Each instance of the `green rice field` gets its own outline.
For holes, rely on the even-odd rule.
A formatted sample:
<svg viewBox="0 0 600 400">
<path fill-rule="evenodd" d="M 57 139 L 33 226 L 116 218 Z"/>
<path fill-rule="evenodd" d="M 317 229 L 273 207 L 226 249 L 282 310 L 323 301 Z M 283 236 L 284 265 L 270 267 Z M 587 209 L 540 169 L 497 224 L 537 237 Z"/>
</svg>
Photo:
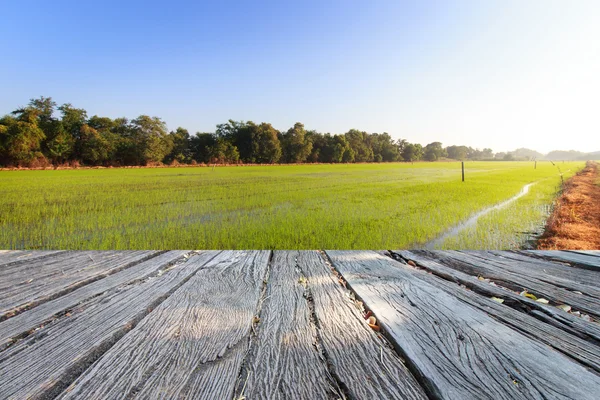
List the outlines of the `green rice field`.
<svg viewBox="0 0 600 400">
<path fill-rule="evenodd" d="M 538 162 L 535 170 L 533 162 L 465 162 L 466 180 L 461 182 L 460 162 L 413 163 L 216 167 L 201 167 L 16 171 L 0 171 L 0 248 L 11 249 L 314 249 L 390 249 L 422 247 L 448 230 L 478 212 L 515 196 L 526 184 L 535 182 L 527 194 L 503 208 L 487 213 L 475 223 L 443 241 L 437 248 L 472 248 L 502 249 L 522 247 L 528 233 L 543 226 L 561 181 L 561 171 L 565 180 L 583 167 L 584 162 Z"/>
</svg>

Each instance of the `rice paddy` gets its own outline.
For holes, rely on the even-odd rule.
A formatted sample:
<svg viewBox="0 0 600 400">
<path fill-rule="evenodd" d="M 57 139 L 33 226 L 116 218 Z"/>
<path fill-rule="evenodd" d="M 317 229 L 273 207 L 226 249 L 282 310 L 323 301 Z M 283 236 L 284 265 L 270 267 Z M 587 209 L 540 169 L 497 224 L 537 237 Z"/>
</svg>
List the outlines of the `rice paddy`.
<svg viewBox="0 0 600 400">
<path fill-rule="evenodd" d="M 466 180 L 461 182 L 460 162 L 438 162 L 434 163 L 413 163 L 263 166 L 200 168 L 195 167 L 132 169 L 97 169 L 18 171 L 0 171 L 0 248 L 13 249 L 313 249 L 382 249 L 419 248 L 477 212 L 511 198 L 527 184 L 534 182 L 529 193 L 504 208 L 485 214 L 475 225 L 444 241 L 441 247 L 501 249 L 521 246 L 528 238 L 523 233 L 542 227 L 561 182 L 560 169 L 565 180 L 584 166 L 583 162 L 552 163 L 539 161 L 535 170 L 533 162 L 465 162 Z"/>
</svg>

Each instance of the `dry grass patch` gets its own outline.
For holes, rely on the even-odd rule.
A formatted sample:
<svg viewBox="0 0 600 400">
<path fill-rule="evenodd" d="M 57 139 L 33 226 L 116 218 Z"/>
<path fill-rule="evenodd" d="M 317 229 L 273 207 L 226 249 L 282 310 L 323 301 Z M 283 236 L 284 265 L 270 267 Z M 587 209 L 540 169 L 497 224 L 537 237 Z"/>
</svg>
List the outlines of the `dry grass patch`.
<svg viewBox="0 0 600 400">
<path fill-rule="evenodd" d="M 571 178 L 565 185 L 565 190 L 558 200 L 554 211 L 548 220 L 546 231 L 538 243 L 538 249 L 576 249 L 581 250 L 600 249 L 600 180 L 598 172 L 598 162 L 588 162 L 585 169 Z"/>
</svg>

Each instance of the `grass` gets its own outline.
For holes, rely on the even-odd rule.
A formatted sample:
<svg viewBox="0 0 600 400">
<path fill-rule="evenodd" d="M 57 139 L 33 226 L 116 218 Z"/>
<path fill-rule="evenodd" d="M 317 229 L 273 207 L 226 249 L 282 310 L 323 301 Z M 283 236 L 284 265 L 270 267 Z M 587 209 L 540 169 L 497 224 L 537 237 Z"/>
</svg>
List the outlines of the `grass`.
<svg viewBox="0 0 600 400">
<path fill-rule="evenodd" d="M 519 249 L 525 247 L 531 247 L 536 238 L 543 233 L 545 223 L 552 210 L 552 203 L 560 187 L 554 179 L 547 179 L 539 182 L 531 187 L 528 194 L 500 209 L 496 209 L 478 219 L 477 224 L 461 230 L 456 236 L 450 237 L 443 242 L 440 248 L 449 249 Z"/>
<path fill-rule="evenodd" d="M 214 248 L 307 249 L 311 248 L 346 249 L 370 248 L 383 249 L 419 247 L 477 211 L 512 197 L 527 183 L 538 181 L 530 193 L 511 205 L 511 211 L 502 210 L 496 215 L 489 214 L 480 222 L 493 226 L 505 236 L 528 228 L 530 222 L 539 223 L 541 214 L 530 211 L 551 203 L 560 178 L 556 167 L 547 162 L 538 162 L 536 170 L 531 162 L 466 162 L 466 182 L 460 182 L 460 163 L 414 163 L 194 168 L 57 170 L 53 171 L 0 171 L 0 248 L 21 249 L 195 249 Z M 495 239 L 481 239 L 476 243 L 464 241 L 465 247 L 504 248 L 490 245 Z M 579 162 L 556 164 L 570 175 L 585 164 Z"/>
</svg>

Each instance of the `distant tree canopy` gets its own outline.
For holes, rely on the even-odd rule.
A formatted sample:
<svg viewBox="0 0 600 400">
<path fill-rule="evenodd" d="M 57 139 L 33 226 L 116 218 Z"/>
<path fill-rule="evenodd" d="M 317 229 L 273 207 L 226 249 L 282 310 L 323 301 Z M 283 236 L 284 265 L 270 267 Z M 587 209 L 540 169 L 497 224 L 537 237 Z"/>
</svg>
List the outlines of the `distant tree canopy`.
<svg viewBox="0 0 600 400">
<path fill-rule="evenodd" d="M 491 149 L 480 150 L 465 146 L 444 146 L 439 142 L 430 143 L 425 146 L 402 139 L 395 140 L 387 133 L 373 133 L 352 129 L 343 134 L 320 133 L 306 128 L 300 121 L 285 131 L 279 131 L 270 124 L 230 120 L 217 126 L 214 132 L 193 134 L 181 127 L 169 132 L 164 121 L 160 118 L 143 115 L 131 120 L 124 118 L 113 119 L 95 115 L 89 117 L 87 111 L 67 103 L 59 106 L 49 96 L 31 100 L 27 106 L 18 109 L 0 119 L 0 166 L 46 166 L 70 163 L 94 166 L 127 166 L 132 165 L 214 163 L 335 163 L 413 161 L 424 160 L 435 161 L 445 157 L 458 160 L 521 159 L 539 158 L 541 154 L 527 149 L 519 149 L 515 152 L 494 154 Z"/>
</svg>

